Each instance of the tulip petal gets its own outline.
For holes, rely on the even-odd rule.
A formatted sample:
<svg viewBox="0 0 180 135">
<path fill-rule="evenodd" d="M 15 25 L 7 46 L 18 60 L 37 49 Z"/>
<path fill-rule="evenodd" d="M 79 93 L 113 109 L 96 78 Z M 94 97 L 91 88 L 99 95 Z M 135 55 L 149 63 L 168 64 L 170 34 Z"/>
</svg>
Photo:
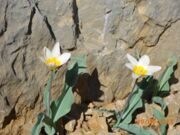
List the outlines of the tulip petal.
<svg viewBox="0 0 180 135">
<path fill-rule="evenodd" d="M 51 51 L 46 47 L 44 47 L 44 57 L 47 58 L 51 57 Z"/>
<path fill-rule="evenodd" d="M 148 69 L 148 73 L 146 74 L 150 75 L 154 75 L 152 74 L 158 71 L 161 70 L 161 67 L 159 66 L 148 66 L 147 69 Z"/>
<path fill-rule="evenodd" d="M 132 73 L 132 77 L 135 79 L 136 79 L 141 76 L 134 73 Z"/>
<path fill-rule="evenodd" d="M 138 64 L 140 65 L 147 66 L 149 65 L 150 61 L 150 59 L 148 55 L 143 55 L 139 60 Z"/>
<path fill-rule="evenodd" d="M 129 54 L 126 55 L 130 63 L 134 64 L 132 65 L 137 65 L 138 61 L 132 56 Z"/>
<path fill-rule="evenodd" d="M 52 54 L 55 58 L 56 57 L 60 56 L 61 52 L 60 54 L 60 46 L 59 42 L 56 42 L 52 50 Z"/>
<path fill-rule="evenodd" d="M 133 65 L 130 63 L 126 63 L 125 66 L 130 69 L 132 70 L 133 69 Z"/>
<path fill-rule="evenodd" d="M 70 58 L 71 57 L 71 53 L 63 53 L 62 55 L 57 58 L 61 61 L 61 63 L 62 65 L 66 63 Z"/>
</svg>

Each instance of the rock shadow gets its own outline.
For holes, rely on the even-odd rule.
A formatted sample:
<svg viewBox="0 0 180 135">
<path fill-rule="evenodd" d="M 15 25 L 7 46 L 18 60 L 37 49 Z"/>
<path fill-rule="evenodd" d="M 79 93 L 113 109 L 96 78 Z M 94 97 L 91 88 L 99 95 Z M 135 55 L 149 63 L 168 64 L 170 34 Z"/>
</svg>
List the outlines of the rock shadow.
<svg viewBox="0 0 180 135">
<path fill-rule="evenodd" d="M 81 101 L 84 103 L 88 103 L 93 101 L 97 101 L 101 102 L 103 101 L 98 98 L 101 97 L 103 95 L 103 91 L 100 90 L 101 85 L 102 85 L 99 80 L 98 73 L 97 69 L 95 68 L 91 75 L 87 73 L 86 73 L 79 77 L 78 82 L 75 88 L 75 90 L 81 98 Z"/>
<path fill-rule="evenodd" d="M 72 105 L 71 112 L 63 118 L 63 125 L 64 125 L 68 122 L 72 120 L 78 120 L 82 118 L 82 114 L 84 118 L 84 114 L 83 113 L 87 111 L 89 103 L 94 101 L 98 102 L 102 102 L 102 100 L 98 99 L 103 95 L 103 91 L 99 89 L 102 85 L 99 80 L 98 72 L 96 67 L 92 73 L 92 74 L 85 73 L 79 76 L 77 83 L 74 89 L 74 94 L 75 92 L 78 96 L 79 97 L 75 96 L 75 103 Z M 66 134 L 66 132 L 64 129 L 64 134 Z"/>
</svg>

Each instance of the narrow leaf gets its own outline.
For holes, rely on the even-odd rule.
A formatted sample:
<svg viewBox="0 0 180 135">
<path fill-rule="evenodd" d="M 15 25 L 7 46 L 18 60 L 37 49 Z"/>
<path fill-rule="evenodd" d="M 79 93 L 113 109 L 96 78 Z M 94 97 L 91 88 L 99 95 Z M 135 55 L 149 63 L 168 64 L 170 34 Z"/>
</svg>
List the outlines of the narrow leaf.
<svg viewBox="0 0 180 135">
<path fill-rule="evenodd" d="M 44 122 L 44 127 L 46 128 L 44 128 L 46 133 L 48 134 L 46 135 L 54 135 L 56 131 L 55 128 L 45 123 Z"/>
<path fill-rule="evenodd" d="M 144 78 L 141 82 L 140 84 L 136 84 L 136 85 L 133 90 L 131 95 L 130 95 L 128 99 L 127 104 L 125 107 L 125 108 L 121 113 L 120 118 L 117 114 L 117 122 L 114 127 L 115 127 L 119 124 L 123 122 L 124 123 L 130 123 L 132 120 L 132 116 L 135 111 L 143 106 L 143 102 L 142 97 L 143 93 L 148 86 L 149 86 L 149 82 L 152 81 L 152 77 L 149 76 L 149 77 Z"/>
<path fill-rule="evenodd" d="M 132 120 L 132 116 L 135 111 L 143 106 L 143 104 L 142 100 L 137 100 L 139 101 L 135 104 L 134 105 L 129 112 L 127 116 L 123 119 L 122 123 L 130 123 Z"/>
<path fill-rule="evenodd" d="M 153 97 L 152 100 L 154 103 L 159 104 L 164 111 L 165 111 L 165 110 L 167 107 L 166 103 L 164 102 L 163 98 L 159 97 L 155 96 L 157 97 Z"/>
<path fill-rule="evenodd" d="M 53 122 L 57 122 L 57 120 L 58 120 L 65 115 L 70 112 L 72 103 L 73 103 L 74 99 L 72 91 L 72 87 L 68 87 L 66 88 L 65 86 L 65 89 L 60 97 L 62 97 L 58 100 L 60 100 L 58 105 L 56 107 L 54 111 L 52 109 L 53 115 Z"/>
<path fill-rule="evenodd" d="M 52 119 L 50 119 L 52 118 L 46 115 L 45 116 L 45 117 L 43 121 L 44 126 L 45 128 L 45 132 L 49 135 L 54 135 L 56 130 L 56 126 Z"/>
<path fill-rule="evenodd" d="M 166 69 L 159 79 L 158 78 L 159 82 L 159 91 L 161 91 L 168 92 L 169 90 L 169 79 L 170 79 L 172 74 L 174 71 L 174 67 L 177 63 L 177 58 L 174 56 L 172 56 L 169 61 L 169 63 Z"/>
<path fill-rule="evenodd" d="M 165 120 L 165 118 L 164 114 L 159 111 L 160 110 L 154 109 L 153 111 L 153 115 L 160 121 L 161 121 Z M 167 133 L 167 124 L 166 123 L 162 123 L 160 122 L 161 126 L 160 124 L 161 135 L 166 135 Z"/>
<path fill-rule="evenodd" d="M 129 100 L 127 108 L 125 109 L 122 115 L 122 118 L 124 122 L 129 123 L 132 121 L 132 115 L 135 110 L 142 107 L 142 101 L 141 97 L 143 93 L 144 92 L 140 89 L 137 89 L 134 93 L 133 92 L 130 100 Z"/>
<path fill-rule="evenodd" d="M 32 135 L 39 135 L 42 127 L 43 127 L 43 123 L 42 122 L 44 118 L 45 117 L 43 113 L 40 113 L 37 117 L 37 121 L 34 126 L 32 130 Z"/>
<path fill-rule="evenodd" d="M 50 102 L 51 90 L 51 86 L 53 78 L 54 73 L 55 72 L 51 71 L 51 74 L 47 82 L 47 84 L 44 91 L 44 100 L 43 98 L 44 103 L 47 113 L 48 116 L 50 116 L 50 104 L 51 100 Z"/>
<path fill-rule="evenodd" d="M 84 56 L 81 56 L 73 58 L 70 65 L 68 69 L 69 69 L 66 74 L 66 78 L 65 81 L 67 84 L 68 85 L 72 87 L 76 84 L 77 81 L 79 76 L 81 73 L 85 73 L 86 71 L 86 57 Z"/>
<path fill-rule="evenodd" d="M 78 68 L 78 74 L 84 73 L 87 72 L 86 69 L 87 65 L 86 67 L 87 63 L 86 65 L 86 56 L 85 55 L 81 55 L 83 56 L 74 57 L 71 59 L 71 63 L 69 67 L 71 69 L 77 62 Z"/>
</svg>

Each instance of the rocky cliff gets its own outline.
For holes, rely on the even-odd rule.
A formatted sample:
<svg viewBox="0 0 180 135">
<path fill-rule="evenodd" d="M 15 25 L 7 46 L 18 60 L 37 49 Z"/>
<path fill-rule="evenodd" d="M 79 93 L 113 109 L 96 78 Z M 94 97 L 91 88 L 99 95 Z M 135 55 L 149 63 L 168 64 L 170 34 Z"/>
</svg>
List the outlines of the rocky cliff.
<svg viewBox="0 0 180 135">
<path fill-rule="evenodd" d="M 44 46 L 52 48 L 55 41 L 59 41 L 63 50 L 71 52 L 73 56 L 87 54 L 87 64 L 89 73 L 79 80 L 82 85 L 78 84 L 77 88 L 81 92 L 77 102 L 94 102 L 98 106 L 104 103 L 109 103 L 114 100 L 123 99 L 130 92 L 131 76 L 129 70 L 123 65 L 126 61 L 125 56 L 127 52 L 134 53 L 146 54 L 150 55 L 153 64 L 165 67 L 168 58 L 175 53 L 180 58 L 180 0 L 0 0 L 0 92 L 0 134 L 5 135 L 15 135 L 19 134 L 26 135 L 30 133 L 37 114 L 43 110 L 42 99 L 42 91 L 48 76 L 48 70 L 46 66 L 40 62 L 39 57 Z M 59 70 L 56 81 L 53 85 L 53 94 L 55 99 L 60 93 L 66 66 Z M 180 94 L 180 84 L 177 80 L 170 88 Z M 180 106 L 177 101 L 172 103 L 175 107 L 171 109 L 177 114 Z M 175 73 L 176 80 L 180 79 L 180 69 L 178 68 Z M 176 100 L 178 96 L 174 95 Z"/>
</svg>

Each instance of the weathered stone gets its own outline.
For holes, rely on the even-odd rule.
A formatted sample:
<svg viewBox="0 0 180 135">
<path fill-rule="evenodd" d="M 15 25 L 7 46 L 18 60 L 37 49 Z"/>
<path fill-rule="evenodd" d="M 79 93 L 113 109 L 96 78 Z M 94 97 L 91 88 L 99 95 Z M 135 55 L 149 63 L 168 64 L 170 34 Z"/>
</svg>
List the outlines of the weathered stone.
<svg viewBox="0 0 180 135">
<path fill-rule="evenodd" d="M 0 10 L 1 14 L 0 21 L 0 35 L 4 35 L 3 34 L 6 30 L 7 26 L 7 22 L 6 15 L 7 10 L 8 2 L 4 0 L 5 1 L 1 1 L 0 5 L 1 9 Z"/>
<path fill-rule="evenodd" d="M 180 1 L 176 0 L 171 1 L 165 0 L 166 1 L 154 0 L 143 0 L 145 1 L 141 1 L 138 5 L 138 10 L 139 14 L 146 18 L 146 22 L 144 27 L 142 31 L 143 31 L 143 34 L 141 35 L 144 39 L 142 40 L 144 41 L 146 45 L 156 45 L 162 33 L 174 22 L 180 18 L 179 5 L 180 7 Z"/>
<path fill-rule="evenodd" d="M 171 56 L 176 55 L 178 63 L 179 63 L 180 59 L 180 53 L 179 55 L 180 49 L 179 43 L 180 41 L 180 31 L 175 30 L 180 26 L 180 22 L 178 21 L 174 23 L 164 32 L 164 33 L 159 40 L 159 41 L 156 47 L 154 48 L 149 48 L 148 50 L 152 59 L 154 64 L 156 64 L 160 65 L 164 67 L 163 69 L 164 69 L 168 62 L 168 60 Z M 171 85 L 172 91 L 177 91 L 179 90 L 179 86 L 180 84 L 176 81 L 180 79 L 180 70 L 178 67 L 177 69 L 175 68 L 176 69 L 175 72 L 174 77 L 172 77 L 172 87 Z M 158 60 L 157 58 L 158 56 Z"/>
<path fill-rule="evenodd" d="M 70 0 L 62 1 L 64 0 L 57 1 L 59 0 L 47 1 L 43 1 L 43 0 L 38 3 L 38 7 L 42 14 L 47 18 L 49 29 L 51 33 L 56 40 L 60 42 L 62 48 L 65 49 L 74 49 L 76 46 L 76 41 L 79 34 L 78 26 L 79 24 L 77 16 L 78 15 L 77 11 L 76 0 Z"/>
<path fill-rule="evenodd" d="M 91 132 L 92 130 L 94 134 L 96 134 L 103 131 L 107 132 L 108 130 L 108 126 L 106 122 L 106 118 L 104 117 L 100 117 L 96 114 L 95 113 L 89 121 L 88 120 L 88 125 L 91 130 Z"/>
<path fill-rule="evenodd" d="M 42 96 L 43 89 L 49 73 L 44 64 L 39 61 L 39 57 L 43 47 L 46 46 L 52 48 L 55 41 L 60 41 L 62 49 L 70 49 L 74 56 L 82 54 L 87 54 L 87 67 L 88 73 L 81 76 L 78 82 L 75 95 L 76 99 L 76 104 L 80 104 L 86 102 L 94 102 L 95 106 L 100 106 L 106 103 L 110 103 L 114 100 L 124 99 L 131 90 L 131 78 L 130 71 L 124 65 L 127 61 L 125 56 L 128 51 L 133 53 L 134 49 L 130 50 L 129 47 L 133 47 L 140 50 L 140 52 L 149 54 L 153 65 L 160 65 L 164 69 L 167 60 L 172 54 L 176 54 L 179 62 L 180 42 L 180 33 L 178 29 L 180 25 L 179 21 L 180 17 L 180 0 L 174 0 L 106 0 L 54 0 L 50 1 L 46 0 L 0 0 L 0 79 L 0 134 L 6 135 L 13 134 L 30 134 L 33 125 L 36 117 L 39 112 L 43 111 Z M 180 84 L 177 80 L 180 80 L 180 73 L 178 65 L 171 87 L 172 92 L 177 94 L 171 95 L 166 99 L 173 113 L 177 113 L 178 107 L 177 103 Z M 58 72 L 56 79 L 53 83 L 52 94 L 53 98 L 57 98 L 60 94 L 63 83 L 63 79 L 67 66 L 63 66 Z M 78 129 L 85 127 L 83 122 L 84 118 L 82 116 Z M 88 128 L 84 131 L 79 131 L 79 134 L 89 133 L 93 134 Z M 145 46 L 156 46 L 150 48 Z M 79 114 L 83 115 L 84 111 Z M 173 96 L 174 100 L 170 100 Z"/>
<path fill-rule="evenodd" d="M 82 112 L 79 119 L 78 118 L 76 129 L 80 129 L 82 126 L 84 119 L 84 114 Z"/>
<path fill-rule="evenodd" d="M 147 17 L 153 21 L 154 21 L 154 23 L 158 25 L 163 26 L 167 25 L 167 23 L 170 23 L 180 18 L 180 11 L 179 7 L 180 5 L 180 1 L 178 0 L 171 0 L 173 1 L 165 0 L 164 1 L 158 0 L 144 0 L 140 2 L 138 6 L 140 7 L 138 7 L 140 14 L 141 14 Z"/>
<path fill-rule="evenodd" d="M 68 134 L 70 135 L 84 135 L 83 131 L 79 130 L 74 131 L 76 132 L 70 133 Z"/>
<path fill-rule="evenodd" d="M 65 129 L 68 131 L 73 132 L 75 128 L 77 122 L 75 121 L 77 120 L 73 120 L 69 121 L 67 124 L 66 122 Z"/>
<path fill-rule="evenodd" d="M 124 135 L 120 133 L 115 133 L 107 132 L 101 132 L 96 135 Z"/>
</svg>

